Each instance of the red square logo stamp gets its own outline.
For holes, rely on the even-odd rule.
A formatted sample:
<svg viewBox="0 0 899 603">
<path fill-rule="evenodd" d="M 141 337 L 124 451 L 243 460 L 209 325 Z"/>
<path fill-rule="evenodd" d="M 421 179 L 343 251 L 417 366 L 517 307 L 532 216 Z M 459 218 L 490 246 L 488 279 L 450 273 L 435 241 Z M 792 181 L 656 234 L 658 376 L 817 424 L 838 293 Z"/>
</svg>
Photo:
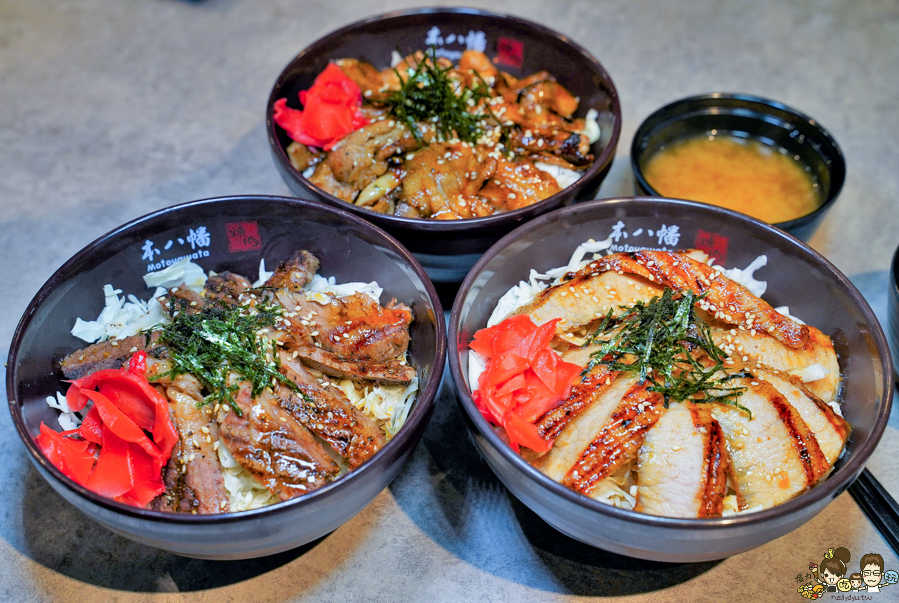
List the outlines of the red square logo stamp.
<svg viewBox="0 0 899 603">
<path fill-rule="evenodd" d="M 724 264 L 727 256 L 727 251 L 729 239 L 716 233 L 699 230 L 695 240 L 694 247 L 703 251 L 709 255 L 709 257 L 714 258 L 717 264 Z"/>
<path fill-rule="evenodd" d="M 246 221 L 244 222 L 226 223 L 226 229 L 229 251 L 232 253 L 259 250 L 262 246 L 261 236 L 260 236 L 257 222 L 253 221 Z"/>
<path fill-rule="evenodd" d="M 523 42 L 515 39 L 503 37 L 499 37 L 497 43 L 497 56 L 495 62 L 505 64 L 519 69 L 523 64 L 524 46 Z"/>
</svg>

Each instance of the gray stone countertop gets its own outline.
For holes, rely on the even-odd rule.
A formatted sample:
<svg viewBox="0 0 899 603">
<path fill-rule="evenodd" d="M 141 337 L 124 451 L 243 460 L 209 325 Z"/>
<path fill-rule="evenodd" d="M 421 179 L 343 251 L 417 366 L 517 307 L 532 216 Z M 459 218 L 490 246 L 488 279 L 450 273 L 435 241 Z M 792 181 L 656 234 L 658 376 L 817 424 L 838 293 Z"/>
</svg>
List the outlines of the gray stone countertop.
<svg viewBox="0 0 899 603">
<path fill-rule="evenodd" d="M 147 212 L 188 200 L 240 193 L 290 194 L 270 160 L 264 125 L 265 102 L 277 74 L 296 53 L 324 33 L 368 15 L 421 3 L 389 0 L 385 2 L 110 0 L 0 0 L 0 270 L 8 280 L 0 304 L 0 353 L 5 359 L 18 318 L 43 282 L 70 256 L 106 231 Z M 556 533 L 506 491 L 481 460 L 467 437 L 450 389 L 444 387 L 434 419 L 406 469 L 363 512 L 331 534 L 298 550 L 246 562 L 214 562 L 185 559 L 132 543 L 94 524 L 56 495 L 33 468 L 6 412 L 0 413 L 0 451 L 7 469 L 0 476 L 0 601 L 507 601 L 568 601 L 601 597 L 645 601 L 799 601 L 797 576 L 831 547 L 846 546 L 856 558 L 869 551 L 883 554 L 888 569 L 899 569 L 899 559 L 846 493 L 808 524 L 761 548 L 718 562 L 673 565 L 640 561 L 593 549 Z M 543 1 L 470 3 L 521 16 L 568 34 L 600 59 L 618 87 L 624 118 L 617 156 L 599 197 L 634 194 L 628 152 L 635 128 L 653 110 L 677 98 L 713 91 L 744 92 L 777 99 L 819 119 L 840 142 L 848 163 L 848 177 L 840 198 L 809 243 L 852 279 L 885 323 L 889 263 L 899 239 L 899 6 L 893 0 L 839 0 Z M 899 421 L 895 413 L 868 468 L 899 496 Z M 899 600 L 890 587 L 873 599 Z"/>
</svg>

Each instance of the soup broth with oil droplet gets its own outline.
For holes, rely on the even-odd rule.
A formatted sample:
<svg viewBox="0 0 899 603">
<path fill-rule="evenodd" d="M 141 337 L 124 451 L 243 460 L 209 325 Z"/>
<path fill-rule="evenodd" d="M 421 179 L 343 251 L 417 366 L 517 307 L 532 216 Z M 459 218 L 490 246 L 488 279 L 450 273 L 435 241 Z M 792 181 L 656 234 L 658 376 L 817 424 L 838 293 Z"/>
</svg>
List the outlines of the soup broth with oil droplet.
<svg viewBox="0 0 899 603">
<path fill-rule="evenodd" d="M 808 214 L 818 208 L 822 202 L 818 185 L 802 164 L 773 147 L 755 141 L 726 135 L 699 137 L 673 142 L 648 161 L 644 172 L 646 180 L 662 196 L 705 202 L 741 212 L 770 223 L 786 222 Z"/>
</svg>

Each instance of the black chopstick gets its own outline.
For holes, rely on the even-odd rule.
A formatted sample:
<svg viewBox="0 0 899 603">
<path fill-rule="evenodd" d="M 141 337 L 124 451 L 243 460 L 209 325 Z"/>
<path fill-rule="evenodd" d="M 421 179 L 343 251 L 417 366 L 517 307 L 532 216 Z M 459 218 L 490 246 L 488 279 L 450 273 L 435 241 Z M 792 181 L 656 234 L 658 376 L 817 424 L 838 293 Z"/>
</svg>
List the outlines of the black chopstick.
<svg viewBox="0 0 899 603">
<path fill-rule="evenodd" d="M 864 469 L 858 478 L 848 489 L 850 494 L 869 519 L 897 554 L 899 554 L 899 505 L 880 483 L 868 470 Z"/>
</svg>

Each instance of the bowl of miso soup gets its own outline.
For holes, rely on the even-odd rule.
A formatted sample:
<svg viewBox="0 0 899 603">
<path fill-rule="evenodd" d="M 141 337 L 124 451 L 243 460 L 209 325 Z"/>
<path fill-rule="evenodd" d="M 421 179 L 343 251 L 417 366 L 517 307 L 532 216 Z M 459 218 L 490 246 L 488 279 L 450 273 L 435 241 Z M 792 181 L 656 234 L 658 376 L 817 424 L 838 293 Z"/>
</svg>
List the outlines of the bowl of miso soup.
<svg viewBox="0 0 899 603">
<path fill-rule="evenodd" d="M 801 239 L 809 239 L 823 216 L 836 200 L 845 180 L 845 160 L 838 144 L 828 131 L 814 119 L 777 101 L 744 94 L 713 93 L 679 100 L 662 107 L 648 117 L 637 130 L 630 150 L 637 192 L 648 195 L 704 202 L 740 212 L 769 223 Z"/>
</svg>

